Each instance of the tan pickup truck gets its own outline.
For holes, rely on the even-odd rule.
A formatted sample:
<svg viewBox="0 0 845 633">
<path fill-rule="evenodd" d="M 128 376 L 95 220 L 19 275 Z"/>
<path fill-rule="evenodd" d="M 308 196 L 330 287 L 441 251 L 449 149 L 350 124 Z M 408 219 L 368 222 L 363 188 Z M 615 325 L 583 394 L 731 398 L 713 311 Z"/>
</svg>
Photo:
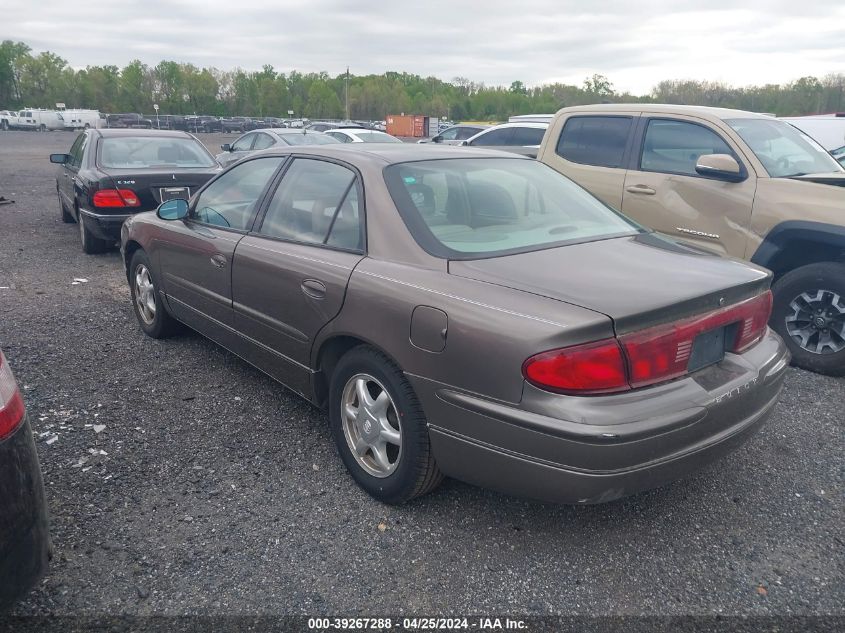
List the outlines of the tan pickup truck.
<svg viewBox="0 0 845 633">
<path fill-rule="evenodd" d="M 752 261 L 774 271 L 774 304 L 770 324 L 788 343 L 796 365 L 831 375 L 845 375 L 845 169 L 814 141 L 789 124 L 767 116 L 744 111 L 693 106 L 646 104 L 606 104 L 566 108 L 557 112 L 539 148 L 538 159 L 582 185 L 607 204 L 648 227 L 723 254 Z"/>
</svg>

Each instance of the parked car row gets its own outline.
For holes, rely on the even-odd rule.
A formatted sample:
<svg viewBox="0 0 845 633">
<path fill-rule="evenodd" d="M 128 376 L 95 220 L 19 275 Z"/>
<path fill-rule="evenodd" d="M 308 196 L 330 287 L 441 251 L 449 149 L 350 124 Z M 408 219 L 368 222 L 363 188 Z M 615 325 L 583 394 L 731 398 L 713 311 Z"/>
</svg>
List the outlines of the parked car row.
<svg viewBox="0 0 845 633">
<path fill-rule="evenodd" d="M 287 119 L 269 116 L 265 117 L 248 117 L 242 116 L 222 117 L 203 115 L 138 114 L 133 112 L 125 114 L 108 114 L 108 127 L 179 130 L 195 133 L 228 132 L 244 132 L 267 128 L 306 128 L 312 131 L 322 132 L 331 129 L 353 125 L 369 129 L 375 129 L 369 122 L 338 122 L 310 121 L 306 119 Z"/>
</svg>

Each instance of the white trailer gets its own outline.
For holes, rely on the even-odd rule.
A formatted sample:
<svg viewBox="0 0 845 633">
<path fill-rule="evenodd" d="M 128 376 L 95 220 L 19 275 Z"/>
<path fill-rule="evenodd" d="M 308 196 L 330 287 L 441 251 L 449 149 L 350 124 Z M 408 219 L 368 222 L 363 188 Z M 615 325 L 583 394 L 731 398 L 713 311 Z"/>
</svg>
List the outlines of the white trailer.
<svg viewBox="0 0 845 633">
<path fill-rule="evenodd" d="M 65 129 L 73 130 L 106 127 L 105 115 L 101 114 L 98 110 L 84 109 L 66 109 L 59 112 L 59 114 L 63 120 Z"/>
</svg>

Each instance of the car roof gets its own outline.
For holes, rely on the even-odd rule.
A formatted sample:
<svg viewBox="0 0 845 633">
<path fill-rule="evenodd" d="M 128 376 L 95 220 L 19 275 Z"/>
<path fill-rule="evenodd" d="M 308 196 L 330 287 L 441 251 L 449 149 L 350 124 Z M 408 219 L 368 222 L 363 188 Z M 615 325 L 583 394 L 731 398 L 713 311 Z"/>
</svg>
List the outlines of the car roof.
<svg viewBox="0 0 845 633">
<path fill-rule="evenodd" d="M 386 132 L 379 130 L 370 128 L 360 127 L 342 127 L 331 130 L 333 132 L 370 132 L 388 135 Z"/>
<path fill-rule="evenodd" d="M 192 135 L 184 131 L 175 130 L 139 129 L 115 128 L 102 128 L 94 130 L 104 138 L 113 137 L 173 137 L 195 139 Z"/>
<path fill-rule="evenodd" d="M 325 133 L 317 130 L 313 130 L 305 128 L 264 128 L 253 131 L 260 132 L 258 131 L 270 132 L 281 136 L 286 135 L 321 135 Z"/>
<path fill-rule="evenodd" d="M 347 144 L 339 143 L 330 145 L 308 146 L 291 146 L 284 148 L 271 148 L 257 152 L 264 155 L 313 154 L 329 158 L 335 158 L 353 163 L 357 161 L 378 162 L 388 165 L 409 162 L 432 160 L 464 158 L 504 158 L 520 160 L 534 160 L 509 152 L 490 149 L 451 146 L 443 147 L 431 144 L 404 143 L 400 144 Z M 360 146 L 366 145 L 366 149 Z"/>
<path fill-rule="evenodd" d="M 495 125 L 484 131 L 495 129 L 499 129 L 516 127 L 529 128 L 540 128 L 544 129 L 548 127 L 550 123 L 544 122 L 520 121 L 522 122 L 511 122 Z"/>
<path fill-rule="evenodd" d="M 734 109 L 707 106 L 687 105 L 642 103 L 616 103 L 612 104 L 598 104 L 582 106 L 575 106 L 564 108 L 557 112 L 624 112 L 639 111 L 653 113 L 696 115 L 718 119 L 749 118 L 757 118 L 770 120 L 774 118 L 769 115 Z"/>
</svg>

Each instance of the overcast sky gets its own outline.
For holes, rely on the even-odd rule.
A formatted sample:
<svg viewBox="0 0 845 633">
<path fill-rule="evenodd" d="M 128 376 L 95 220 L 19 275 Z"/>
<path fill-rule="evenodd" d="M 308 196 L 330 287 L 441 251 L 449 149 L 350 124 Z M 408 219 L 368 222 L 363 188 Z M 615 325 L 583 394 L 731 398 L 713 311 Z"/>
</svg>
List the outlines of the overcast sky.
<svg viewBox="0 0 845 633">
<path fill-rule="evenodd" d="M 240 67 L 254 71 L 269 62 L 279 71 L 326 71 L 335 76 L 349 66 L 353 74 L 381 73 L 388 70 L 405 71 L 448 80 L 460 76 L 490 84 L 508 85 L 517 78 L 529 86 L 556 81 L 579 84 L 593 72 L 608 75 L 617 90 L 644 94 L 661 79 L 696 78 L 739 84 L 781 83 L 808 75 L 845 72 L 845 3 L 841 0 L 677 0 L 673 1 L 643 0 L 589 2 L 582 0 L 431 0 L 424 2 L 349 0 L 313 0 L 307 3 L 284 0 L 41 0 L 37 2 L 7 2 L 0 12 L 0 38 L 24 41 L 36 51 L 51 50 L 75 66 L 114 64 L 122 66 L 136 57 L 149 65 L 167 59 L 226 69 Z"/>
</svg>

